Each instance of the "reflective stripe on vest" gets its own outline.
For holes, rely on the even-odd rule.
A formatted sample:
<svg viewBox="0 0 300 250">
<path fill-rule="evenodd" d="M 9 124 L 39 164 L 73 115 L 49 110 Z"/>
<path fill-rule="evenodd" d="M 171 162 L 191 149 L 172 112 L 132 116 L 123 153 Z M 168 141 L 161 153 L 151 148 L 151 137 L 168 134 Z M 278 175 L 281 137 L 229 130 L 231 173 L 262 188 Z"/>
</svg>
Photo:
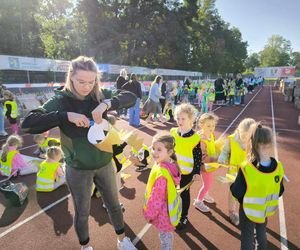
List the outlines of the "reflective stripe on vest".
<svg viewBox="0 0 300 250">
<path fill-rule="evenodd" d="M 231 167 L 229 171 L 230 174 L 237 173 L 240 165 L 247 160 L 247 156 L 246 151 L 242 149 L 240 145 L 235 139 L 235 134 L 232 134 L 229 136 L 228 137 L 230 141 L 230 161 L 229 163 Z"/>
<path fill-rule="evenodd" d="M 215 137 L 213 133 L 212 133 L 210 137 L 210 140 L 204 139 L 200 139 L 204 142 L 206 146 L 207 155 L 210 157 L 216 157 L 217 153 L 216 155 Z M 212 168 L 209 164 L 211 163 L 205 163 L 204 165 L 206 173 L 207 172 L 212 172 L 218 169 L 219 168 L 213 167 Z"/>
<path fill-rule="evenodd" d="M 123 153 L 119 153 L 121 154 L 116 155 L 116 157 L 120 164 L 124 164 L 126 160 L 127 160 L 125 155 Z"/>
<path fill-rule="evenodd" d="M 181 171 L 181 174 L 186 175 L 190 174 L 192 172 L 194 165 L 193 150 L 200 141 L 200 135 L 196 133 L 189 137 L 182 137 L 178 135 L 178 129 L 173 127 L 170 131 L 171 135 L 174 137 L 175 141 L 175 150 L 177 158 L 177 161 Z"/>
<path fill-rule="evenodd" d="M 139 158 L 140 162 L 141 161 L 143 160 L 145 156 L 144 155 L 145 151 L 148 151 L 150 156 L 150 150 L 147 145 L 143 144 L 141 149 L 138 151 L 137 149 L 133 148 L 132 147 L 132 152 L 135 156 Z"/>
<path fill-rule="evenodd" d="M 40 168 L 37 174 L 36 185 L 36 190 L 39 191 L 45 192 L 49 192 L 54 190 L 55 176 L 57 169 L 60 165 L 60 163 L 58 162 L 50 162 L 44 161 L 40 164 Z"/>
<path fill-rule="evenodd" d="M 12 150 L 8 152 L 6 157 L 6 161 L 2 161 L 2 160 L 0 157 L 1 161 L 1 174 L 5 176 L 10 176 L 11 174 L 12 168 L 12 164 L 14 156 L 18 153 L 20 152 L 17 150 Z"/>
<path fill-rule="evenodd" d="M 5 101 L 3 107 L 4 105 L 3 113 L 4 111 L 4 115 L 5 115 L 7 111 L 7 106 L 6 108 L 7 103 L 9 105 L 11 105 L 11 115 L 10 113 L 11 118 L 17 118 L 18 114 L 18 110 L 17 103 L 16 101 L 11 101 L 7 100 L 9 101 Z"/>
<path fill-rule="evenodd" d="M 145 212 L 147 208 L 147 202 L 151 196 L 152 188 L 156 181 L 159 177 L 163 177 L 167 180 L 168 206 L 168 211 L 170 222 L 173 226 L 179 225 L 178 224 L 181 216 L 182 208 L 182 204 L 181 199 L 179 194 L 177 194 L 177 193 L 174 181 L 168 170 L 164 168 L 157 165 L 154 165 L 149 176 L 146 188 L 144 199 L 144 204 L 143 208 Z"/>
<path fill-rule="evenodd" d="M 243 199 L 243 209 L 247 218 L 256 223 L 264 223 L 266 218 L 274 214 L 278 207 L 278 203 L 280 188 L 280 184 L 282 180 L 284 173 L 282 165 L 279 161 L 276 168 L 273 172 L 269 173 L 264 173 L 260 171 L 254 166 L 250 163 L 246 163 L 241 169 L 245 178 L 246 183 L 247 187 L 245 195 Z"/>
</svg>

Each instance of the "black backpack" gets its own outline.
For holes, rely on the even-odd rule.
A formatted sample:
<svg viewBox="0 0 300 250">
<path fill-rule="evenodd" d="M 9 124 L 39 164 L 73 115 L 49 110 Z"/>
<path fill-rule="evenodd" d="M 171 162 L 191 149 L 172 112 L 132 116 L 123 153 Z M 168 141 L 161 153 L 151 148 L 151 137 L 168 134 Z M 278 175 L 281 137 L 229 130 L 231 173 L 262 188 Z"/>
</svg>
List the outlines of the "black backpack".
<svg viewBox="0 0 300 250">
<path fill-rule="evenodd" d="M 0 184 L 0 191 L 2 191 L 7 199 L 9 199 L 14 206 L 21 206 L 25 201 L 28 195 L 29 191 L 27 185 L 21 182 L 22 183 L 13 183 L 10 181 L 6 181 Z"/>
</svg>

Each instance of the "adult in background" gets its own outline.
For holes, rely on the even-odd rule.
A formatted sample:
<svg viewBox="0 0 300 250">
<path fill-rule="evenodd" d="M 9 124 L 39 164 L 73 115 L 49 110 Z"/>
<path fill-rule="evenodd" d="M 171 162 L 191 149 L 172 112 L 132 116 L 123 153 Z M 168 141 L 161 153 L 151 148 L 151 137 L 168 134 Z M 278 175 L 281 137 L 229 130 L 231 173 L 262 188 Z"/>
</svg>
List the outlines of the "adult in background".
<svg viewBox="0 0 300 250">
<path fill-rule="evenodd" d="M 128 78 L 126 69 L 121 69 L 120 71 L 120 75 L 118 77 L 116 81 L 116 88 L 119 92 L 120 91 L 122 90 L 122 86 L 128 81 Z M 118 116 L 123 116 L 121 117 L 127 118 L 127 109 L 123 108 L 124 109 L 118 109 L 117 112 Z"/>
<path fill-rule="evenodd" d="M 112 163 L 112 154 L 102 151 L 90 143 L 87 136 L 92 119 L 97 125 L 101 123 L 103 118 L 107 118 L 107 109 L 113 110 L 130 107 L 135 103 L 136 99 L 135 95 L 129 92 L 124 91 L 112 98 L 109 91 L 104 89 L 99 89 L 98 81 L 97 77 L 98 71 L 97 65 L 92 58 L 81 56 L 70 62 L 66 79 L 66 83 L 63 89 L 59 91 L 39 109 L 33 110 L 26 116 L 22 124 L 22 128 L 25 133 L 37 134 L 45 132 L 54 127 L 59 127 L 61 138 L 61 146 L 64 153 L 66 165 L 66 179 L 73 201 L 75 210 L 74 225 L 77 236 L 82 249 L 89 250 L 94 249 L 88 245 L 90 239 L 89 237 L 88 220 L 90 212 L 91 194 L 93 181 L 101 194 L 103 200 L 107 207 L 111 222 L 118 237 L 117 244 L 118 249 L 136 249 L 133 245 L 129 238 L 125 237 L 123 215 L 118 197 L 118 191 L 116 185 L 116 180 Z"/>
<path fill-rule="evenodd" d="M 135 104 L 129 110 L 129 123 L 131 126 L 138 127 L 140 126 L 140 102 L 142 98 L 142 93 L 141 84 L 142 83 L 138 82 L 136 74 L 131 74 L 130 79 L 129 81 L 122 86 L 122 90 L 126 90 L 134 94 L 137 98 Z"/>
<path fill-rule="evenodd" d="M 143 111 L 149 114 L 147 119 L 146 120 L 147 123 L 151 123 L 152 121 L 152 115 L 156 113 L 160 116 L 159 117 L 160 122 L 164 123 L 165 121 L 164 116 L 163 118 L 161 106 L 159 99 L 162 98 L 160 88 L 160 83 L 161 85 L 163 79 L 162 78 L 161 76 L 156 76 L 154 80 L 151 85 L 148 98 L 145 103 L 143 109 Z"/>
<path fill-rule="evenodd" d="M 242 76 L 240 73 L 236 75 L 236 79 L 235 84 L 236 82 L 235 95 L 235 105 L 240 105 L 241 103 L 241 93 L 243 86 L 243 81 Z"/>
<path fill-rule="evenodd" d="M 5 131 L 4 122 L 4 117 L 3 104 L 5 100 L 4 101 L 4 97 L 3 95 L 6 88 L 5 89 L 5 85 L 4 87 L 1 79 L 0 82 L 0 136 L 6 136 L 9 134 Z"/>
<path fill-rule="evenodd" d="M 167 89 L 166 87 L 166 83 L 164 80 L 161 85 L 161 95 L 163 97 L 159 99 L 161 105 L 162 111 L 163 112 L 164 112 L 164 108 L 166 103 L 166 93 Z"/>
<path fill-rule="evenodd" d="M 216 94 L 215 101 L 220 101 L 224 102 L 224 84 L 225 84 L 223 79 L 221 75 L 218 75 L 218 77 L 215 81 L 214 83 L 215 87 L 215 92 Z"/>
</svg>

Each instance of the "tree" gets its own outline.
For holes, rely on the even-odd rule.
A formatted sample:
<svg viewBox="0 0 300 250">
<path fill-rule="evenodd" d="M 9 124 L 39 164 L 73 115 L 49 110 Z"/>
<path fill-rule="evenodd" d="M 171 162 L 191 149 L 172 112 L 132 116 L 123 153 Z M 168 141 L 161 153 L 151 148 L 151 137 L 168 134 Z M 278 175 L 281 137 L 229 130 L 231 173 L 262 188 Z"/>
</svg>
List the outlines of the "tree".
<svg viewBox="0 0 300 250">
<path fill-rule="evenodd" d="M 39 0 L 30 0 L 26 1 L 18 0 L 1 0 L 0 17 L 0 32 L 1 36 L 0 43 L 0 53 L 2 54 L 26 56 L 43 56 L 43 49 L 41 40 L 39 34 L 39 27 L 34 17 L 35 14 L 39 7 Z"/>
<path fill-rule="evenodd" d="M 263 50 L 260 53 L 261 62 L 261 66 L 265 67 L 268 66 L 283 66 L 290 65 L 291 44 L 291 42 L 278 35 L 274 35 L 270 38 L 269 38 L 267 43 Z"/>
<path fill-rule="evenodd" d="M 296 66 L 296 72 L 299 73 L 300 73 L 300 52 L 292 52 L 291 59 L 291 64 L 292 66 Z"/>
<path fill-rule="evenodd" d="M 245 68 L 251 70 L 249 71 L 254 71 L 254 68 L 260 66 L 260 57 L 258 53 L 254 53 L 252 54 L 246 58 L 245 63 Z"/>
</svg>

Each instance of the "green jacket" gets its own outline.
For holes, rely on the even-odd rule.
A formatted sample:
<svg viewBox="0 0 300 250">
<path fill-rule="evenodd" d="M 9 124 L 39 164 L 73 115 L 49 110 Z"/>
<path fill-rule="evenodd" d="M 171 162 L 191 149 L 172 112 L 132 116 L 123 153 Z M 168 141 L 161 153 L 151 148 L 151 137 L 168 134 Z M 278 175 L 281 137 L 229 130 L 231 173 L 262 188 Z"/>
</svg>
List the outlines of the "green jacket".
<svg viewBox="0 0 300 250">
<path fill-rule="evenodd" d="M 89 128 L 82 128 L 78 127 L 73 123 L 69 122 L 67 116 L 67 112 L 73 112 L 83 114 L 87 116 L 87 118 L 92 119 L 91 112 L 100 104 L 89 96 L 88 96 L 83 100 L 77 100 L 71 92 L 63 90 L 58 90 L 53 97 L 46 102 L 43 106 L 35 110 L 32 110 L 25 118 L 22 124 L 22 130 L 26 133 L 36 134 L 44 132 L 55 127 L 59 127 L 61 139 L 61 146 L 65 156 L 65 160 L 68 166 L 78 169 L 91 170 L 101 168 L 109 163 L 112 159 L 112 155 L 113 154 L 101 151 L 89 142 L 87 138 Z M 130 107 L 134 105 L 136 101 L 135 95 L 129 92 L 124 91 L 113 97 L 111 92 L 107 90 L 102 90 L 104 95 L 105 99 L 111 99 L 111 110 Z M 104 112 L 103 118 L 107 117 L 107 112 Z"/>
</svg>

